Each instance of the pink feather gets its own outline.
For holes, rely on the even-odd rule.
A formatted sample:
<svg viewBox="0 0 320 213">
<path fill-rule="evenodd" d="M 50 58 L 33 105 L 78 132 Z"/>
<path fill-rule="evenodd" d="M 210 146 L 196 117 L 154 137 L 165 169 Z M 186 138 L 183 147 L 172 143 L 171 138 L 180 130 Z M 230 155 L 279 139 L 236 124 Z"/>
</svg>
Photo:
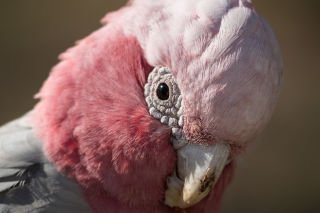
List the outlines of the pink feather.
<svg viewBox="0 0 320 213">
<path fill-rule="evenodd" d="M 281 65 L 278 60 L 279 54 L 274 36 L 264 21 L 257 15 L 249 1 L 243 0 L 224 1 L 220 0 L 184 1 L 149 1 L 137 0 L 129 2 L 128 6 L 106 16 L 102 21 L 108 24 L 81 41 L 61 56 L 61 61 L 53 70 L 37 97 L 41 99 L 35 110 L 35 119 L 39 135 L 44 143 L 44 148 L 50 160 L 55 163 L 59 170 L 78 182 L 92 208 L 97 212 L 176 212 L 163 204 L 166 179 L 173 172 L 176 162 L 175 152 L 170 142 L 170 129 L 150 116 L 144 99 L 143 90 L 149 72 L 157 65 L 166 65 L 172 69 L 184 95 L 186 119 L 185 128 L 192 135 L 206 135 L 213 134 L 214 139 L 225 140 L 232 145 L 234 155 L 265 126 L 270 117 L 275 104 L 281 77 Z M 224 171 L 213 191 L 207 198 L 191 208 L 186 212 L 219 212 L 221 198 L 224 190 L 231 180 L 234 168 L 233 161 Z M 196 117 L 202 121 L 192 119 Z"/>
</svg>

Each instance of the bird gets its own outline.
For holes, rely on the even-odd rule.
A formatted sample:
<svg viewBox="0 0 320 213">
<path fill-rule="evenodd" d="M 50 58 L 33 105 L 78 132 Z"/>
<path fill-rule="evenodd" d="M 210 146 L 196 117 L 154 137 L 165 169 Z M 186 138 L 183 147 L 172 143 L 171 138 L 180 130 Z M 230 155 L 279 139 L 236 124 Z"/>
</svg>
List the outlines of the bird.
<svg viewBox="0 0 320 213">
<path fill-rule="evenodd" d="M 250 0 L 158 0 L 130 0 L 125 6 L 106 15 L 102 20 L 102 27 L 78 42 L 59 57 L 60 61 L 51 71 L 39 92 L 35 96 L 38 100 L 37 104 L 26 114 L 0 127 L 0 212 L 86 212 L 109 213 L 142 212 L 169 213 L 173 212 L 200 213 L 217 213 L 221 211 L 221 201 L 225 190 L 232 180 L 237 160 L 269 122 L 280 94 L 283 72 L 281 53 L 276 37 L 268 23 L 258 14 Z"/>
</svg>

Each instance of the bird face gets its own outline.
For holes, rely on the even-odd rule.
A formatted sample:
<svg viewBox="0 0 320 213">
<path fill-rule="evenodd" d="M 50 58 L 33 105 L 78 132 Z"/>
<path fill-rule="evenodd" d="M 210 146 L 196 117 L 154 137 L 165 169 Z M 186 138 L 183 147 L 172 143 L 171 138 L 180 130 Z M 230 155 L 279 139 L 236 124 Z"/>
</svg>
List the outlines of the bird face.
<svg viewBox="0 0 320 213">
<path fill-rule="evenodd" d="M 196 0 L 154 2 L 134 1 L 126 8 L 105 18 L 109 24 L 81 41 L 76 47 L 63 54 L 61 63 L 56 66 L 38 96 L 41 100 L 35 110 L 38 131 L 49 159 L 54 162 L 58 169 L 76 180 L 82 187 L 93 209 L 98 212 L 105 212 L 106 207 L 111 212 L 129 212 L 133 206 L 136 212 L 153 212 L 154 208 L 162 212 L 172 211 L 168 207 L 188 208 L 213 195 L 219 197 L 219 184 L 229 166 L 236 156 L 235 150 L 243 148 L 268 122 L 277 99 L 281 81 L 281 59 L 277 43 L 270 28 L 253 10 L 250 1 Z M 182 6 L 186 10 L 176 10 Z"/>
<path fill-rule="evenodd" d="M 148 82 L 145 86 L 145 96 L 150 115 L 159 120 L 162 124 L 171 128 L 171 142 L 177 153 L 176 171 L 168 178 L 165 196 L 165 203 L 171 207 L 187 208 L 193 206 L 204 198 L 211 192 L 213 187 L 218 181 L 226 165 L 232 161 L 236 154 L 235 150 L 243 150 L 246 146 L 265 125 L 269 120 L 277 98 L 281 81 L 281 59 L 278 49 L 277 43 L 271 30 L 261 17 L 252 9 L 251 4 L 241 4 L 235 7 L 228 5 L 229 9 L 219 18 L 221 24 L 217 25 L 214 21 L 206 26 L 200 16 L 186 27 L 185 35 L 176 32 L 164 42 L 150 47 L 146 51 L 147 58 L 152 65 L 158 64 L 149 75 Z M 157 27 L 148 39 L 150 43 L 157 32 Z M 170 57 L 160 57 L 168 52 Z M 152 51 L 157 52 L 156 56 L 152 56 Z M 203 37 L 199 36 L 199 32 L 203 33 Z M 159 39 L 154 38 L 156 43 Z"/>
<path fill-rule="evenodd" d="M 163 124 L 171 127 L 171 141 L 173 146 L 177 151 L 177 165 L 176 172 L 168 178 L 167 184 L 168 186 L 165 197 L 165 203 L 172 207 L 186 208 L 195 204 L 204 198 L 210 192 L 212 187 L 219 177 L 228 161 L 230 153 L 230 146 L 226 143 L 204 144 L 199 143 L 196 138 L 187 138 L 186 131 L 183 130 L 184 123 L 183 108 L 183 99 L 179 87 L 174 78 L 169 68 L 165 67 L 156 67 L 149 75 L 147 84 L 145 86 L 145 96 L 149 109 L 149 113 Z"/>
</svg>

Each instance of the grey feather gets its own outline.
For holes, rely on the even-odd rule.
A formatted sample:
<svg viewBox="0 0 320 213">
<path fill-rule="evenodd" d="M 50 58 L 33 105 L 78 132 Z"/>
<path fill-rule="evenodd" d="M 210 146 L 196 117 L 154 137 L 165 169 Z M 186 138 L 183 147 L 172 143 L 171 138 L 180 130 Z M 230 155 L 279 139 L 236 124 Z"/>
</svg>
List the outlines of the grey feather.
<svg viewBox="0 0 320 213">
<path fill-rule="evenodd" d="M 42 143 L 36 137 L 30 121 L 30 113 L 1 127 L 0 128 L 0 213 L 25 213 L 30 212 L 34 213 L 47 212 L 69 212 L 91 212 L 89 207 L 83 197 L 80 187 L 73 181 L 64 176 L 57 171 L 52 163 L 49 162 L 42 151 Z"/>
</svg>

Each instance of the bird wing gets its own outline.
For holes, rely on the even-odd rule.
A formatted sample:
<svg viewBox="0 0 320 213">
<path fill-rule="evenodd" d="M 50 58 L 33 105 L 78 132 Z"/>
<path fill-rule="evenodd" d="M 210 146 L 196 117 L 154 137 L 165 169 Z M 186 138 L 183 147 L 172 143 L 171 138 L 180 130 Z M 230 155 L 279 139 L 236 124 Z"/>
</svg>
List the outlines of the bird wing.
<svg viewBox="0 0 320 213">
<path fill-rule="evenodd" d="M 90 212 L 90 209 L 83 198 L 81 190 L 77 184 L 61 174 L 55 169 L 54 165 L 47 160 L 42 150 L 42 143 L 35 135 L 30 121 L 31 113 L 28 114 L 1 127 L 0 128 L 0 213 L 11 212 L 86 212 Z"/>
<path fill-rule="evenodd" d="M 0 128 L 0 193 L 2 194 L 6 191 L 15 186 L 23 183 L 26 179 L 26 173 L 28 173 L 28 169 L 32 168 L 35 164 L 43 162 L 43 157 L 41 149 L 41 143 L 35 137 L 32 131 L 32 127 L 28 123 L 28 115 L 25 116 L 12 122 Z"/>
</svg>

